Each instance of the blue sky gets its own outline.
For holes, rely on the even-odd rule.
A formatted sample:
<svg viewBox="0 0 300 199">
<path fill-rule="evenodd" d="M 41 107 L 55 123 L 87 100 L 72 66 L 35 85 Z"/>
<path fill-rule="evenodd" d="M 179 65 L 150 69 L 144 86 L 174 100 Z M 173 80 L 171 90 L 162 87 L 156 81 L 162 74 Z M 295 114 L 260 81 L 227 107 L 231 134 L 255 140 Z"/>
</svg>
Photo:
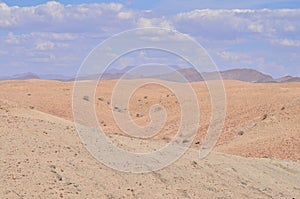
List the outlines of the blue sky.
<svg viewBox="0 0 300 199">
<path fill-rule="evenodd" d="M 300 8 L 300 4 L 298 0 L 272 0 L 274 1 L 266 0 L 243 1 L 229 0 L 222 1 L 218 0 L 194 0 L 184 1 L 164 0 L 160 1 L 138 0 L 117 0 L 112 2 L 120 3 L 126 5 L 130 8 L 135 9 L 158 9 L 167 11 L 172 12 L 173 11 L 179 12 L 196 9 L 203 9 L 207 8 L 214 9 L 255 9 L 268 8 L 272 9 L 285 8 Z M 19 0 L 8 0 L 3 2 L 10 6 L 34 6 L 48 2 L 46 0 L 33 0 L 29 1 Z M 79 0 L 75 0 L 69 1 L 63 0 L 65 1 L 57 1 L 65 5 L 71 4 L 76 5 L 86 3 L 86 4 L 93 3 L 110 3 L 113 1 L 105 0 L 98 1 L 94 0 L 84 0 L 86 1 Z"/>
<path fill-rule="evenodd" d="M 173 29 L 188 35 L 192 37 L 203 45 L 221 70 L 232 68 L 253 68 L 277 77 L 285 75 L 300 76 L 300 2 L 296 0 L 265 0 L 243 1 L 226 0 L 222 1 L 216 0 L 196 0 L 182 1 L 166 0 L 160 1 L 138 0 L 95 1 L 91 0 L 83 1 L 79 0 L 69 1 L 45 1 L 41 0 L 25 1 L 18 0 L 0 1 L 0 76 L 9 75 L 26 72 L 34 72 L 40 74 L 55 74 L 74 75 L 87 54 L 101 42 L 113 35 L 129 29 L 147 27 L 159 27 Z M 125 58 L 122 66 L 136 64 L 136 60 Z"/>
</svg>

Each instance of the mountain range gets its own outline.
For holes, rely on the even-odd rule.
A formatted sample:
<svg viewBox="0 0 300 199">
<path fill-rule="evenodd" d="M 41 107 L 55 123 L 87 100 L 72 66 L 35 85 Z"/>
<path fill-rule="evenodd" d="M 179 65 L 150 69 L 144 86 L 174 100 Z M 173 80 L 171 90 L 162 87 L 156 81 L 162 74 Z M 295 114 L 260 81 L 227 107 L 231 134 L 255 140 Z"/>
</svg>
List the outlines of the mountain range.
<svg viewBox="0 0 300 199">
<path fill-rule="evenodd" d="M 189 82 L 197 82 L 207 80 L 211 80 L 218 79 L 218 74 L 220 74 L 224 80 L 237 80 L 246 82 L 259 83 L 281 83 L 296 82 L 300 82 L 300 77 L 286 76 L 280 78 L 276 78 L 253 69 L 245 69 L 247 68 L 239 69 L 234 69 L 226 70 L 218 72 L 204 72 L 200 74 L 193 68 L 186 68 L 182 69 L 175 66 L 171 67 L 176 71 L 168 73 L 147 75 L 129 72 L 135 67 L 133 66 L 129 66 L 120 70 L 112 69 L 102 75 L 100 79 L 108 80 L 113 79 L 117 79 L 121 78 L 125 73 L 126 75 L 125 79 L 148 78 L 152 78 L 170 81 L 183 81 L 178 79 L 178 74 L 180 74 Z M 69 76 L 50 74 L 46 74 L 40 75 L 33 73 L 28 73 L 18 74 L 11 76 L 6 76 L 0 77 L 0 80 L 16 80 L 39 79 L 49 80 L 68 81 L 74 81 L 76 78 Z M 76 79 L 84 80 L 88 80 L 99 79 L 100 74 L 93 74 L 79 77 Z"/>
</svg>

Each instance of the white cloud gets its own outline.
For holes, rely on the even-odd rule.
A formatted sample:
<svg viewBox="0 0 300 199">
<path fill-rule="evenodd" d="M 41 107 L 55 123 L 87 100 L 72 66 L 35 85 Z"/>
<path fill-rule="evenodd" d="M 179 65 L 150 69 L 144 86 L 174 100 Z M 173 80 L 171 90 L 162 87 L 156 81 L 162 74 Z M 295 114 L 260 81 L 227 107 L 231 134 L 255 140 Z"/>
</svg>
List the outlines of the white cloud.
<svg viewBox="0 0 300 199">
<path fill-rule="evenodd" d="M 37 6 L 25 7 L 10 7 L 3 3 L 0 4 L 0 28 L 8 28 L 16 30 L 22 30 L 27 29 L 27 31 L 38 32 L 44 31 L 49 32 L 99 32 L 105 30 L 110 31 L 112 28 L 122 30 L 129 24 L 124 25 L 124 22 L 120 22 L 120 18 L 127 20 L 134 16 L 133 12 L 125 10 L 122 4 L 114 3 L 71 5 L 64 5 L 58 2 L 52 1 Z"/>
<path fill-rule="evenodd" d="M 137 23 L 137 27 L 142 28 L 154 27 L 158 27 L 168 29 L 173 29 L 173 27 L 170 21 L 166 20 L 164 17 L 160 18 L 146 18 L 142 17 L 138 19 Z"/>
<path fill-rule="evenodd" d="M 254 32 L 261 33 L 262 33 L 264 28 L 263 25 L 259 24 L 249 24 L 248 27 L 249 30 Z"/>
<path fill-rule="evenodd" d="M 141 28 L 146 27 L 153 27 L 154 25 L 153 24 L 153 20 L 145 18 L 141 17 L 143 18 L 138 19 L 138 24 L 137 22 L 138 26 L 139 27 Z"/>
<path fill-rule="evenodd" d="M 123 7 L 123 6 L 124 5 L 115 3 L 112 3 L 108 4 L 102 4 L 101 8 L 102 7 L 105 9 L 110 10 L 115 12 L 119 12 Z"/>
<path fill-rule="evenodd" d="M 223 40 L 226 39 L 234 39 L 248 35 L 260 34 L 266 36 L 278 37 L 283 34 L 294 32 L 296 34 L 300 35 L 300 25 L 298 22 L 300 18 L 300 9 L 288 9 L 270 10 L 266 9 L 258 10 L 214 10 L 206 9 L 204 10 L 195 10 L 190 12 L 180 13 L 175 16 L 173 20 L 176 28 L 180 31 L 188 32 L 194 36 L 200 35 L 204 37 L 219 39 Z"/>
<path fill-rule="evenodd" d="M 284 39 L 274 39 L 276 40 L 272 40 L 273 45 L 274 44 L 278 44 L 284 46 L 300 47 L 300 40 Z"/>
<path fill-rule="evenodd" d="M 53 39 L 58 40 L 66 41 L 67 40 L 73 40 L 77 38 L 77 36 L 73 34 L 67 33 L 59 33 L 61 34 L 55 33 L 50 34 L 52 35 Z"/>
<path fill-rule="evenodd" d="M 119 14 L 118 12 L 118 17 L 121 19 L 128 19 L 133 18 L 133 13 L 131 12 L 120 12 Z"/>
<path fill-rule="evenodd" d="M 41 51 L 48 50 L 52 50 L 55 46 L 55 44 L 54 43 L 49 41 L 44 41 L 46 42 L 38 42 L 35 47 L 37 50 L 43 50 Z"/>
<path fill-rule="evenodd" d="M 63 20 L 64 18 L 64 11 L 65 9 L 63 5 L 59 3 L 54 1 L 50 1 L 43 5 L 33 8 L 30 9 L 34 11 L 34 14 L 35 16 L 46 17 L 49 19 L 47 20 L 52 19 L 58 21 Z"/>
<path fill-rule="evenodd" d="M 0 3 L 0 28 L 15 30 L 25 30 L 31 32 L 64 32 L 83 33 L 87 32 L 101 34 L 106 37 L 128 29 L 148 27 L 160 27 L 170 29 L 174 28 L 180 31 L 191 35 L 195 37 L 204 37 L 204 38 L 225 40 L 254 35 L 259 34 L 273 38 L 281 38 L 285 33 L 300 35 L 300 24 L 298 23 L 300 16 L 300 9 L 288 9 L 270 10 L 266 9 L 258 10 L 243 9 L 225 10 L 212 10 L 208 9 L 179 13 L 172 16 L 163 16 L 151 11 L 139 10 L 130 10 L 125 8 L 122 4 L 114 3 L 104 4 L 106 3 L 96 4 L 68 5 L 64 5 L 54 1 L 36 6 L 28 7 L 7 6 L 5 3 Z"/>
<path fill-rule="evenodd" d="M 11 32 L 9 32 L 7 38 L 5 40 L 6 43 L 9 44 L 19 44 L 20 43 L 18 38 Z"/>
<path fill-rule="evenodd" d="M 12 25 L 16 24 L 16 22 L 15 18 L 12 16 L 11 15 L 11 10 L 15 8 L 12 7 L 8 7 L 5 3 L 0 3 L 0 27 L 4 27 L 3 28 L 14 26 Z"/>
<path fill-rule="evenodd" d="M 227 60 L 236 61 L 242 58 L 242 55 L 237 53 L 225 51 L 220 52 L 216 53 L 223 59 Z"/>
</svg>

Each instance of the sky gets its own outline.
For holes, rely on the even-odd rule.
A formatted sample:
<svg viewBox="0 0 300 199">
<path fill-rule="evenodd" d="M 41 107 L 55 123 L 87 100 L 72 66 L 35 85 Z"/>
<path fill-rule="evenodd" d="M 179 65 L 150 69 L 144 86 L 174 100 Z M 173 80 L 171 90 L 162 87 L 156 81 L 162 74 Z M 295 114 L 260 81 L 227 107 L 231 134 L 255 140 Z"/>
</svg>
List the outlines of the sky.
<svg viewBox="0 0 300 199">
<path fill-rule="evenodd" d="M 193 38 L 205 48 L 220 70 L 236 68 L 252 68 L 276 77 L 288 75 L 300 76 L 300 0 L 264 0 L 242 1 L 226 0 L 222 1 L 216 0 L 192 0 L 186 1 L 164 0 L 160 1 L 136 0 L 97 1 L 93 0 L 53 1 L 36 0 L 28 1 L 18 0 L 0 1 L 0 76 L 5 76 L 29 72 L 40 74 L 57 74 L 69 76 L 76 74 L 80 66 L 89 52 L 102 42 L 114 35 L 134 28 L 157 27 L 175 30 Z M 132 56 L 125 57 L 119 61 L 120 67 L 138 64 L 141 60 L 148 61 L 155 60 L 146 52 L 140 52 L 135 60 Z M 166 62 L 168 56 L 158 56 Z M 170 64 L 175 64 L 174 59 L 170 57 Z M 155 61 L 160 61 L 156 57 Z"/>
</svg>

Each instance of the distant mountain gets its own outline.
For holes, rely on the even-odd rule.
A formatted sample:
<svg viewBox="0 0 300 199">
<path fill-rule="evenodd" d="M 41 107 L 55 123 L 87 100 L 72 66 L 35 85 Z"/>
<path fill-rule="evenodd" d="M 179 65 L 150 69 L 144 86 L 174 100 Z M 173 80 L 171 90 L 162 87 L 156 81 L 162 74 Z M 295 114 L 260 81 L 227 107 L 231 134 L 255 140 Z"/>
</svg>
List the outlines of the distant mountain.
<svg viewBox="0 0 300 199">
<path fill-rule="evenodd" d="M 276 82 L 283 82 L 287 81 L 292 78 L 294 77 L 291 76 L 286 76 L 279 78 L 275 79 Z"/>
<path fill-rule="evenodd" d="M 123 75 L 125 75 L 125 73 L 106 73 L 102 75 L 101 74 L 97 74 L 81 76 L 76 78 L 69 79 L 69 81 L 74 81 L 75 79 L 80 80 L 98 80 L 101 76 L 101 80 L 113 80 L 122 78 Z M 133 79 L 144 78 L 144 76 L 131 74 L 126 74 L 125 80 L 126 79 Z"/>
<path fill-rule="evenodd" d="M 160 71 L 161 70 L 157 70 L 161 67 L 158 65 L 154 65 L 152 66 L 150 71 L 148 69 L 147 71 L 145 65 L 140 66 L 142 67 L 132 66 L 127 66 L 121 69 L 114 68 L 110 68 L 104 72 L 106 73 L 104 74 L 117 74 L 130 73 L 132 74 L 141 76 L 143 74 L 149 72 L 151 72 L 155 73 L 155 72 L 159 73 Z M 174 69 L 172 70 L 177 70 L 181 69 L 181 67 L 176 65 L 168 65 L 168 67 Z M 154 70 L 152 69 L 155 68 Z"/>
<path fill-rule="evenodd" d="M 292 78 L 291 78 L 285 81 L 285 83 L 292 82 L 300 82 L 300 77 L 294 77 Z"/>
<path fill-rule="evenodd" d="M 233 70 L 222 71 L 221 74 L 223 78 L 223 79 L 230 80 L 230 79 L 243 81 L 248 82 L 263 83 L 270 82 L 274 80 L 272 76 L 264 74 L 258 71 L 251 69 L 231 69 Z"/>
<path fill-rule="evenodd" d="M 298 77 L 287 76 L 280 78 L 276 79 L 275 78 L 276 82 L 281 83 L 296 82 L 300 82 L 300 77 Z"/>
<path fill-rule="evenodd" d="M 195 69 L 191 68 L 186 68 L 188 69 L 180 69 L 176 71 L 171 73 L 164 74 L 152 76 L 148 77 L 150 78 L 154 78 L 169 81 L 181 81 L 178 79 L 178 75 L 182 75 L 185 79 L 184 83 L 185 82 L 192 82 L 203 81 L 204 79 L 202 77 Z"/>
<path fill-rule="evenodd" d="M 27 73 L 17 74 L 10 77 L 4 77 L 0 79 L 5 80 L 20 80 L 35 79 L 39 79 L 41 78 L 37 75 L 33 73 L 29 72 Z"/>
<path fill-rule="evenodd" d="M 236 80 L 248 82 L 258 83 L 262 83 L 271 82 L 275 80 L 269 75 L 267 75 L 252 69 L 231 69 L 233 70 L 220 71 L 219 73 L 225 81 L 226 80 Z M 204 81 L 204 76 L 206 80 L 211 80 L 218 79 L 218 73 L 216 72 L 207 72 L 200 74 L 193 68 L 189 68 L 187 69 L 181 69 L 177 71 L 178 72 L 185 77 L 187 81 L 191 82 Z M 161 76 L 157 76 L 157 78 L 165 80 L 175 80 L 178 74 L 176 74 L 176 72 L 173 72 L 172 73 L 160 75 Z"/>
<path fill-rule="evenodd" d="M 106 70 L 105 73 L 106 74 L 117 74 L 126 73 L 133 69 L 134 68 L 136 67 L 134 66 L 127 66 L 125 67 L 120 69 L 112 68 L 108 68 L 107 72 Z"/>
<path fill-rule="evenodd" d="M 11 76 L 6 76 L 0 77 L 0 80 L 23 80 L 36 79 L 53 80 L 63 81 L 67 81 L 73 77 L 70 77 L 62 75 L 48 74 L 44 74 L 38 75 L 34 73 L 29 72 L 27 73 L 18 74 Z"/>
<path fill-rule="evenodd" d="M 183 80 L 178 79 L 178 74 L 182 75 L 186 80 L 183 82 L 193 82 L 204 81 L 204 76 L 206 80 L 212 80 L 217 79 L 220 74 L 224 80 L 237 80 L 246 82 L 259 83 L 281 83 L 296 82 L 300 82 L 300 77 L 285 76 L 281 78 L 275 79 L 271 76 L 260 72 L 253 69 L 234 69 L 217 72 L 204 72 L 200 74 L 193 68 L 185 68 L 183 69 L 176 66 L 171 66 L 175 71 L 170 73 L 160 74 L 162 72 L 158 70 L 155 73 L 154 69 L 148 73 L 153 74 L 157 75 L 144 75 L 140 72 L 146 72 L 142 70 L 141 71 L 137 70 L 133 73 L 128 73 L 134 66 L 129 66 L 120 70 L 112 69 L 108 72 L 102 75 L 101 79 L 106 80 L 120 79 L 122 76 L 126 79 L 148 78 L 152 78 L 169 81 L 174 81 L 179 82 Z M 64 81 L 74 81 L 76 78 L 62 75 L 57 75 L 47 74 L 39 75 L 32 73 L 24 73 L 22 74 L 18 74 L 10 77 L 6 76 L 4 77 L 0 77 L 0 80 L 16 80 L 39 79 L 53 80 Z M 76 79 L 83 80 L 96 80 L 100 78 L 100 74 L 94 74 L 90 75 L 82 76 Z M 123 75 L 126 74 L 126 76 Z"/>
<path fill-rule="evenodd" d="M 41 74 L 37 76 L 41 77 L 40 78 L 40 79 L 49 80 L 53 80 L 64 81 L 68 81 L 73 78 L 70 76 L 61 75 L 51 74 Z"/>
</svg>

